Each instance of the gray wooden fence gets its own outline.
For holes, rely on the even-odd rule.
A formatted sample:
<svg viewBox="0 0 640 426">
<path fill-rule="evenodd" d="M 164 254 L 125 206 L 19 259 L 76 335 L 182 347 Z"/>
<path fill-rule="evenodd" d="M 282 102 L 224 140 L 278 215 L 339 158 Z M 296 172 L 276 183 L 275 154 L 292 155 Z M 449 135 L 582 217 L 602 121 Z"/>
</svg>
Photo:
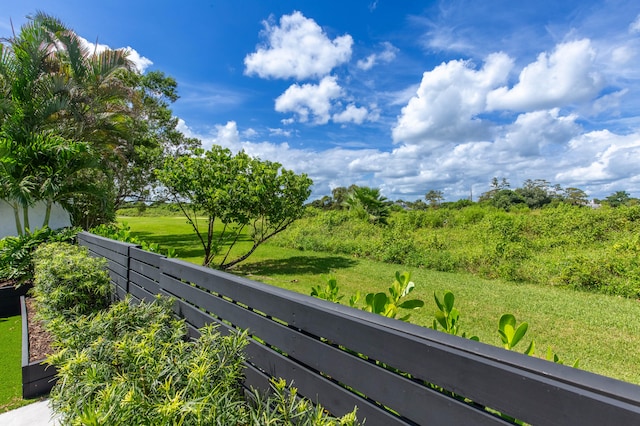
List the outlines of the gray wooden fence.
<svg viewBox="0 0 640 426">
<path fill-rule="evenodd" d="M 248 357 L 245 373 L 245 386 L 265 389 L 269 388 L 269 377 L 282 377 L 299 389 L 300 394 L 320 403 L 335 415 L 343 414 L 358 406 L 358 419 L 366 418 L 366 425 L 485 425 L 510 424 L 508 420 L 495 414 L 499 412 L 533 425 L 640 425 L 640 386 L 635 385 L 469 340 L 281 289 L 225 273 L 143 251 L 134 245 L 122 243 L 82 232 L 77 239 L 93 253 L 106 258 L 117 298 L 130 294 L 135 300 L 151 300 L 158 294 L 175 297 L 174 311 L 186 320 L 191 336 L 198 336 L 197 329 L 209 323 L 219 323 L 224 331 L 233 328 L 248 329 L 252 337 L 246 350 Z"/>
</svg>

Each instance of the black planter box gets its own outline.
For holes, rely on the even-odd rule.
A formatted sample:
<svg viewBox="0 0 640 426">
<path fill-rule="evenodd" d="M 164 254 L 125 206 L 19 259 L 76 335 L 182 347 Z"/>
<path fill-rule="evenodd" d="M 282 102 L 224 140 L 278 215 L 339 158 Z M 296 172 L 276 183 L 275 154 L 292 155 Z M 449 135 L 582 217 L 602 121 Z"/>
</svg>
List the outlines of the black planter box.
<svg viewBox="0 0 640 426">
<path fill-rule="evenodd" d="M 21 295 L 19 302 L 22 314 L 22 395 L 24 399 L 34 398 L 49 393 L 55 384 L 57 371 L 54 366 L 49 366 L 42 360 L 33 362 L 29 362 L 30 357 L 29 350 L 28 321 L 26 308 L 25 297 Z"/>
<path fill-rule="evenodd" d="M 18 288 L 11 286 L 0 287 L 0 318 L 5 318 L 13 316 L 20 315 L 20 297 L 25 295 L 32 285 L 23 285 Z"/>
</svg>

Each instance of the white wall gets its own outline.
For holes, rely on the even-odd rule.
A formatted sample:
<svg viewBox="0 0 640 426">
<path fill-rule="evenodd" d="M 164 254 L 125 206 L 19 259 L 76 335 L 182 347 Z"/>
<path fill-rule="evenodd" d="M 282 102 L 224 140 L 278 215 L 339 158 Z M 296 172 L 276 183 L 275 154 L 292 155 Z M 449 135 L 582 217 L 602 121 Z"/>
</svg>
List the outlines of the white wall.
<svg viewBox="0 0 640 426">
<path fill-rule="evenodd" d="M 7 202 L 0 200 L 0 238 L 7 236 L 13 236 L 17 235 L 13 209 Z M 52 206 L 49 224 L 49 228 L 56 229 L 66 227 L 71 225 L 69 214 L 57 203 Z M 29 219 L 32 230 L 42 227 L 45 213 L 45 203 L 41 202 L 33 206 L 29 210 Z M 20 220 L 22 225 L 22 211 L 20 211 Z"/>
</svg>

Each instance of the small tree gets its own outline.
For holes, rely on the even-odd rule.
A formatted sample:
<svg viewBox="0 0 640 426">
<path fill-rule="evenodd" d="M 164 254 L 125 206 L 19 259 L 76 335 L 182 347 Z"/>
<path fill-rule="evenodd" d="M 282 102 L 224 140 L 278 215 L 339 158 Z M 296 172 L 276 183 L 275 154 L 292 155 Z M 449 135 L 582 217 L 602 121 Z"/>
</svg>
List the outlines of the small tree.
<svg viewBox="0 0 640 426">
<path fill-rule="evenodd" d="M 391 207 L 392 202 L 380 194 L 379 188 L 359 187 L 354 185 L 350 188 L 348 196 L 345 201 L 345 205 L 347 205 L 350 211 L 358 217 L 365 219 L 374 224 L 386 224 L 387 220 L 391 213 Z"/>
<path fill-rule="evenodd" d="M 194 149 L 191 154 L 168 158 L 161 170 L 157 171 L 157 175 L 196 232 L 205 252 L 203 266 L 212 266 L 217 255 L 216 266 L 220 269 L 225 270 L 244 260 L 251 255 L 260 244 L 283 230 L 304 213 L 304 201 L 309 197 L 312 181 L 304 174 L 299 175 L 284 169 L 277 163 L 252 158 L 243 152 L 233 155 L 230 150 L 214 145 L 209 151 Z M 253 243 L 250 249 L 234 259 L 230 259 L 231 250 L 247 231 Z M 206 217 L 206 224 L 197 217 L 203 213 Z M 228 245 L 226 252 L 222 253 L 223 245 Z"/>
<path fill-rule="evenodd" d="M 616 191 L 616 192 L 606 197 L 605 200 L 611 207 L 617 207 L 625 205 L 629 202 L 631 198 L 629 193 L 625 191 Z"/>
<path fill-rule="evenodd" d="M 444 198 L 443 193 L 442 191 L 438 190 L 431 190 L 426 193 L 425 198 L 429 203 L 432 208 L 436 208 Z"/>
</svg>

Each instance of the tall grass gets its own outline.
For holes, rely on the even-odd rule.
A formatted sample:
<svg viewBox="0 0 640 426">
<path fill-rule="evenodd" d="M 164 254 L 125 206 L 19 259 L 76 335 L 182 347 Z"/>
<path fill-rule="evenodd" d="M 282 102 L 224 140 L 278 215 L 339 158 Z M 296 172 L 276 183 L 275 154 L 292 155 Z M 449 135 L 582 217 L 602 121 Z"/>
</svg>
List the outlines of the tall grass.
<svg viewBox="0 0 640 426">
<path fill-rule="evenodd" d="M 411 322 L 425 326 L 432 324 L 436 308 L 432 293 L 450 290 L 456 295 L 456 305 L 461 313 L 461 328 L 469 334 L 478 335 L 483 343 L 501 346 L 497 331 L 499 316 L 510 311 L 520 321 L 529 322 L 529 332 L 517 350 L 523 351 L 531 339 L 535 340 L 540 355 L 550 346 L 567 364 L 580 359 L 580 368 L 640 385 L 640 306 L 636 300 L 615 296 L 577 291 L 568 287 L 549 286 L 521 280 L 517 282 L 496 278 L 490 279 L 465 272 L 446 272 L 370 260 L 362 250 L 347 255 L 337 250 L 332 252 L 283 247 L 281 240 L 278 245 L 269 242 L 258 248 L 250 258 L 230 271 L 258 281 L 309 295 L 312 286 L 324 285 L 329 275 L 336 277 L 346 301 L 351 294 L 385 291 L 391 283 L 396 270 L 410 270 L 417 288 L 410 296 L 426 301 L 425 307 L 412 313 Z M 175 245 L 179 257 L 195 263 L 201 262 L 199 243 L 186 224 L 175 218 L 143 217 L 132 218 L 122 218 L 139 237 L 168 246 Z M 339 245 L 340 235 L 327 234 L 325 238 Z M 289 232 L 300 233 L 306 227 L 297 226 Z M 353 232 L 354 237 L 365 241 L 366 237 Z M 444 236 L 431 238 L 443 238 L 442 245 L 450 243 Z M 451 238 L 462 238 L 458 233 Z"/>
</svg>

